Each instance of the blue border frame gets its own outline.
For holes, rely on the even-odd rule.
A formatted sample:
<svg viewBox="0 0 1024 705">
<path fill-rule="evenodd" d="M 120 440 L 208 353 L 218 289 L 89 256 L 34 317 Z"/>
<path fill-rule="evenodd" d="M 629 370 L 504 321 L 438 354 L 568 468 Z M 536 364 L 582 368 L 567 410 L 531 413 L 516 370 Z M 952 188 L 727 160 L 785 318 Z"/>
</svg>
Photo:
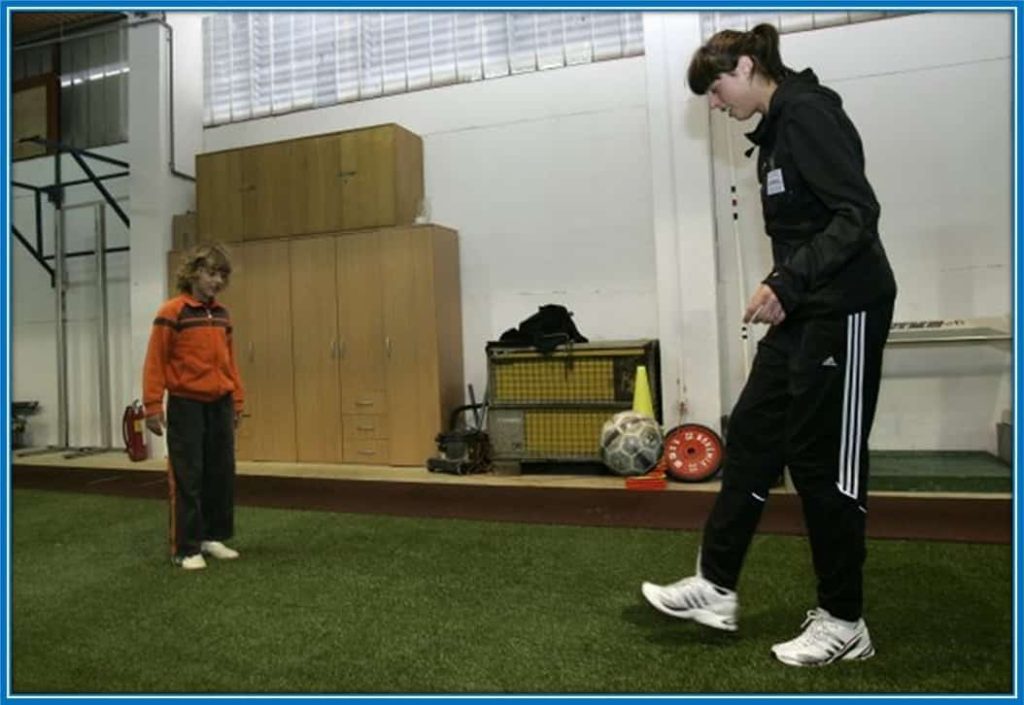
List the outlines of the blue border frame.
<svg viewBox="0 0 1024 705">
<path fill-rule="evenodd" d="M 1024 30 L 1024 0 L 1006 0 L 974 4 L 966 1 L 898 2 L 863 0 L 859 2 L 767 2 L 756 0 L 723 0 L 719 2 L 694 2 L 690 0 L 562 0 L 558 2 L 535 0 L 476 1 L 464 0 L 379 0 L 369 2 L 319 1 L 307 0 L 291 5 L 279 1 L 209 2 L 170 0 L 163 2 L 98 2 L 86 0 L 0 0 L 0 50 L 8 57 L 12 10 L 154 10 L 325 9 L 538 9 L 677 10 L 734 10 L 757 9 L 788 10 L 911 10 L 1014 11 L 1014 112 L 1013 291 L 1013 406 L 1015 415 L 1024 375 L 1020 335 L 1022 319 L 1018 285 L 1020 269 L 1020 210 L 1024 195 L 1020 174 L 1022 139 L 1020 78 L 1024 65 L 1019 43 Z M 10 573 L 11 516 L 10 411 L 10 238 L 0 252 L 2 287 L 0 294 L 0 366 L 0 410 L 4 441 L 0 443 L 3 483 L 0 493 L 0 518 L 2 529 L 0 552 L 0 583 L 3 587 L 0 616 L 3 633 L 0 649 L 0 703 L 10 700 L 44 700 L 48 702 L 155 700 L 177 704 L 230 699 L 269 700 L 293 703 L 312 700 L 332 700 L 354 703 L 456 700 L 463 702 L 499 701 L 513 705 L 545 700 L 576 702 L 673 700 L 697 703 L 730 700 L 764 703 L 795 699 L 792 695 L 733 695 L 688 697 L 684 695 L 620 696 L 467 696 L 445 695 L 419 696 L 240 696 L 11 696 Z M 807 701 L 865 699 L 884 703 L 908 700 L 966 701 L 971 700 L 1020 701 L 1021 643 L 1020 607 L 1022 592 L 1020 576 L 1021 516 L 1018 476 L 1014 471 L 1013 495 L 1014 539 L 1014 667 L 1012 696 L 893 696 L 875 697 L 860 695 L 802 698 Z M 0 168 L 5 188 L 0 204 L 0 218 L 6 231 L 10 233 L 10 100 L 11 80 L 8 60 L 5 64 L 3 89 L 0 93 L 0 124 L 3 128 L 3 159 Z M 1014 469 L 1024 454 L 1024 441 L 1015 424 Z M 950 95 L 951 100 L 976 100 L 975 95 Z"/>
<path fill-rule="evenodd" d="M 3 599 L 0 603 L 0 623 L 10 624 L 10 557 L 11 525 L 9 501 L 11 496 L 10 487 L 10 394 L 9 334 L 10 328 L 9 303 L 10 272 L 9 267 L 9 245 L 0 250 L 0 266 L 3 272 L 0 305 L 0 334 L 3 338 L 0 348 L 0 362 L 3 372 L 0 378 L 0 421 L 3 425 L 3 441 L 0 445 L 0 460 L 3 470 L 3 490 L 0 494 L 0 520 L 2 524 L 2 547 L 0 551 L 0 583 L 3 587 Z M 6 232 L 10 232 L 9 208 L 11 163 L 8 147 L 11 143 L 9 109 L 9 98 L 11 94 L 10 71 L 5 68 L 3 75 L 3 86 L 0 90 L 0 123 L 2 130 L 3 157 L 0 170 L 4 187 L 3 196 L 0 200 L 0 219 Z M 5 627 L 0 645 L 0 673 L 2 677 L 2 699 L 10 690 L 10 629 Z M 9 44 L 9 14 L 5 7 L 0 23 L 0 42 L 6 55 Z"/>
</svg>

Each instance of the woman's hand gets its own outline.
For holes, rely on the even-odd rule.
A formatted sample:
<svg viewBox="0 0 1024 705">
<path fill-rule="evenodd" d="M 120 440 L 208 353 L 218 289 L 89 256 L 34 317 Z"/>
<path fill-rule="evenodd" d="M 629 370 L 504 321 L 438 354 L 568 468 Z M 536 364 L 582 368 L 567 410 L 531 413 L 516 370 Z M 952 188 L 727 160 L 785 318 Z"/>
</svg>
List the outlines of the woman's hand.
<svg viewBox="0 0 1024 705">
<path fill-rule="evenodd" d="M 749 302 L 743 316 L 743 323 L 764 323 L 772 325 L 778 325 L 785 319 L 786 313 L 774 292 L 768 285 L 762 283 L 754 293 Z"/>
</svg>

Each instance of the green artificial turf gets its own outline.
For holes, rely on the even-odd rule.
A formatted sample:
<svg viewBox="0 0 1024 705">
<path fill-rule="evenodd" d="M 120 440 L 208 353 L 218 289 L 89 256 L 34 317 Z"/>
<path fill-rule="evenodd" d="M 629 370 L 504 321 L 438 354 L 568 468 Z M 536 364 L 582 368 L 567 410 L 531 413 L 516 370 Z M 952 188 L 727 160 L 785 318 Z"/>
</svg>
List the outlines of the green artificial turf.
<svg viewBox="0 0 1024 705">
<path fill-rule="evenodd" d="M 1008 546 L 892 541 L 870 541 L 866 579 L 867 619 L 879 655 L 869 661 L 806 670 L 783 666 L 770 658 L 771 643 L 793 637 L 814 598 L 809 552 L 804 539 L 764 535 L 755 538 L 740 587 L 742 610 L 739 634 L 726 634 L 665 617 L 642 602 L 638 586 L 643 579 L 668 582 L 692 571 L 698 536 L 691 533 L 403 518 L 239 507 L 236 519 L 241 559 L 192 573 L 173 568 L 166 555 L 167 508 L 165 502 L 19 489 L 12 496 L 12 681 L 14 693 L 718 693 L 1007 693 L 1012 687 L 1012 549 Z"/>
</svg>

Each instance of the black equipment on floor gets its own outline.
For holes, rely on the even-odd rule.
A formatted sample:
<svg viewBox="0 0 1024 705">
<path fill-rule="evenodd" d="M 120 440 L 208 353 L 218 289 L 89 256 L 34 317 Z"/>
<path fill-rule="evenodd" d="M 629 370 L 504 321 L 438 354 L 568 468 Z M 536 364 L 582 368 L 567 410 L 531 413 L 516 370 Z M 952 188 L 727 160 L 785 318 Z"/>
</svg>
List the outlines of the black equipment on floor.
<svg viewBox="0 0 1024 705">
<path fill-rule="evenodd" d="M 12 447 L 17 450 L 26 446 L 25 438 L 28 422 L 28 416 L 34 414 L 38 411 L 39 405 L 39 401 L 16 401 L 12 403 Z"/>
<path fill-rule="evenodd" d="M 469 385 L 470 404 L 463 405 L 455 408 L 450 415 L 449 430 L 440 432 L 435 439 L 438 445 L 440 457 L 427 459 L 427 469 L 431 472 L 440 472 L 461 475 L 484 472 L 490 469 L 490 448 L 488 435 L 484 429 L 486 421 L 487 401 L 476 403 L 472 385 Z M 465 422 L 465 412 L 472 412 L 474 424 L 471 428 Z"/>
</svg>

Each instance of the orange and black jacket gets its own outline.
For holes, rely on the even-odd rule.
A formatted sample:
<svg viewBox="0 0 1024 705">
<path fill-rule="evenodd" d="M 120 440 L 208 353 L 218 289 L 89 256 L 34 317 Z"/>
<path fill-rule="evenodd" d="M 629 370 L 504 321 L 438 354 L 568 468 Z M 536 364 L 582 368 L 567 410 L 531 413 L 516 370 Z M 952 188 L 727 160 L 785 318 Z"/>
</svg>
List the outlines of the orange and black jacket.
<svg viewBox="0 0 1024 705">
<path fill-rule="evenodd" d="M 244 391 L 235 362 L 232 343 L 232 328 L 228 310 L 215 301 L 205 304 L 185 293 L 165 302 L 157 312 L 149 341 L 143 372 L 143 400 L 146 417 L 161 413 L 164 393 L 200 401 L 214 401 L 229 393 L 233 395 L 235 412 L 240 413 L 243 407 Z"/>
</svg>

